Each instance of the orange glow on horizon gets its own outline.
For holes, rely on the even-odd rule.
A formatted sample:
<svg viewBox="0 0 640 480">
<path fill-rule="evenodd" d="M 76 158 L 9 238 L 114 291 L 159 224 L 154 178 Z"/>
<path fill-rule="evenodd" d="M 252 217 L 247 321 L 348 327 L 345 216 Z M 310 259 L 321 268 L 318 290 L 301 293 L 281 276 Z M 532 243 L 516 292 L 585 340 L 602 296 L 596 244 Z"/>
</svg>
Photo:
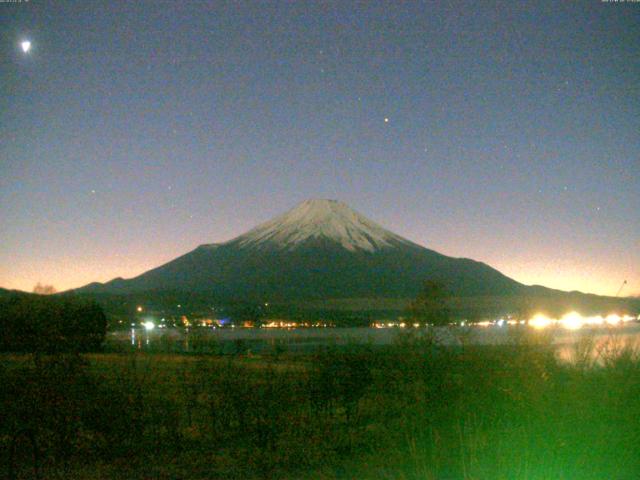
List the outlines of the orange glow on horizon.
<svg viewBox="0 0 640 480">
<path fill-rule="evenodd" d="M 62 258 L 55 261 L 52 257 L 29 259 L 25 258 L 13 265 L 0 265 L 0 288 L 21 290 L 30 292 L 38 282 L 54 286 L 59 291 L 78 288 L 93 282 L 106 282 L 118 277 L 132 278 L 169 261 L 192 249 L 172 245 L 170 249 L 164 250 L 159 254 L 154 254 L 148 251 L 133 251 L 127 255 L 118 255 L 92 258 L 87 255 Z M 501 265 L 499 260 L 483 259 L 484 262 L 513 279 L 527 285 L 539 285 L 565 291 L 577 291 L 601 295 L 614 296 L 620 287 L 624 275 L 628 282 L 620 297 L 626 297 L 640 294 L 637 287 L 640 283 L 640 272 L 621 272 L 613 268 L 606 272 L 600 264 L 599 268 L 562 265 L 550 267 L 542 261 L 540 265 L 530 263 L 526 265 L 518 265 L 514 262 Z"/>
</svg>

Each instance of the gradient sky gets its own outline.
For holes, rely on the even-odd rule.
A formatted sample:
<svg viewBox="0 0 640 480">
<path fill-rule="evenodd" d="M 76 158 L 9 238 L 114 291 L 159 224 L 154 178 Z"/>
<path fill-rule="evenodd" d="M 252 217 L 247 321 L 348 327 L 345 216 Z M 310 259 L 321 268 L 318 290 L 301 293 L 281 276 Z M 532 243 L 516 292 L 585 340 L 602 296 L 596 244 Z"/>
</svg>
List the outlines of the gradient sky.
<svg viewBox="0 0 640 480">
<path fill-rule="evenodd" d="M 132 277 L 205 243 L 225 241 L 311 197 L 336 198 L 397 233 L 444 254 L 480 259 L 523 283 L 613 295 L 626 278 L 625 294 L 640 293 L 640 3 L 531 1 L 427 3 L 371 2 L 299 2 L 53 1 L 0 3 L 0 287 L 30 290 L 39 281 L 61 290 L 119 276 Z M 28 37 L 33 49 L 25 55 L 18 44 Z"/>
</svg>

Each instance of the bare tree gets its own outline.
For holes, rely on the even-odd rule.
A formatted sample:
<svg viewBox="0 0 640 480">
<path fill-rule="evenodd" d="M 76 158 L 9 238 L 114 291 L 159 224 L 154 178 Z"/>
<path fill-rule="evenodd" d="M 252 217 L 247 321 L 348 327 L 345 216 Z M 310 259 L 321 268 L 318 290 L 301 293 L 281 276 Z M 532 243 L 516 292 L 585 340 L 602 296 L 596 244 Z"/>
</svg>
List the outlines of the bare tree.
<svg viewBox="0 0 640 480">
<path fill-rule="evenodd" d="M 50 295 L 56 293 L 57 291 L 53 285 L 43 285 L 39 282 L 34 286 L 33 291 L 33 293 L 44 295 Z"/>
</svg>

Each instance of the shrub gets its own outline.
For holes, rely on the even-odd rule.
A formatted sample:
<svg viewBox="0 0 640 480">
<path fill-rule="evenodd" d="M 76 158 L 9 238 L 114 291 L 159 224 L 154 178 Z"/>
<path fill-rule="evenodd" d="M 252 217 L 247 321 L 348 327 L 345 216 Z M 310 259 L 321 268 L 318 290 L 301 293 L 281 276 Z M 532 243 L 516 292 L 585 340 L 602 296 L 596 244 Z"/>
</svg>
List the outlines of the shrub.
<svg viewBox="0 0 640 480">
<path fill-rule="evenodd" d="M 45 353 L 94 351 L 100 348 L 105 338 L 107 321 L 103 311 L 97 304 L 73 298 L 48 297 L 31 295 L 18 295 L 3 300 L 0 304 L 0 351 Z"/>
</svg>

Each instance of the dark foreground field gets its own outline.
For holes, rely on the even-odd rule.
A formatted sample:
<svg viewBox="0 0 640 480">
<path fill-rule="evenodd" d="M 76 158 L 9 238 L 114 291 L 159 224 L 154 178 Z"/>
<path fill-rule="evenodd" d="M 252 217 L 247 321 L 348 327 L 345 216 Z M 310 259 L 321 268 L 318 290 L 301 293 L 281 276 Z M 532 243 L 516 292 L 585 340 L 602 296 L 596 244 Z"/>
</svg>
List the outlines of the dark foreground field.
<svg viewBox="0 0 640 480">
<path fill-rule="evenodd" d="M 434 345 L 429 339 L 409 334 L 401 336 L 395 346 L 371 352 L 367 346 L 355 345 L 347 351 L 323 351 L 307 356 L 281 354 L 269 357 L 139 354 L 97 354 L 82 356 L 3 356 L 0 371 L 0 477 L 68 479 L 212 479 L 216 478 L 357 479 L 598 479 L 637 479 L 640 471 L 640 360 L 631 351 L 608 352 L 594 365 L 587 342 L 580 345 L 575 365 L 560 364 L 544 340 L 521 337 L 506 346 L 451 349 Z"/>
</svg>

